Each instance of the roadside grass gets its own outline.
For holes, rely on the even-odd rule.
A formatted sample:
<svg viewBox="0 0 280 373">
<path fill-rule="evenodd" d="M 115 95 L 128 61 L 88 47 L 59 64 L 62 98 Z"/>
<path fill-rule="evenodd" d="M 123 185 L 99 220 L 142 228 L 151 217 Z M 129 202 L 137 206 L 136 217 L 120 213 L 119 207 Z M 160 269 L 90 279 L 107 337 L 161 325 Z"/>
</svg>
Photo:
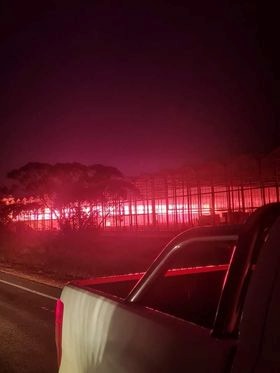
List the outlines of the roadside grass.
<svg viewBox="0 0 280 373">
<path fill-rule="evenodd" d="M 19 268 L 24 271 L 30 271 L 36 273 L 42 273 L 60 280 L 66 280 L 76 278 L 82 278 L 106 275 L 137 272 L 145 271 L 167 242 L 174 236 L 174 232 L 70 232 L 66 234 L 59 232 L 41 232 L 23 229 L 16 231 L 0 230 L 0 262 L 4 265 Z"/>
</svg>

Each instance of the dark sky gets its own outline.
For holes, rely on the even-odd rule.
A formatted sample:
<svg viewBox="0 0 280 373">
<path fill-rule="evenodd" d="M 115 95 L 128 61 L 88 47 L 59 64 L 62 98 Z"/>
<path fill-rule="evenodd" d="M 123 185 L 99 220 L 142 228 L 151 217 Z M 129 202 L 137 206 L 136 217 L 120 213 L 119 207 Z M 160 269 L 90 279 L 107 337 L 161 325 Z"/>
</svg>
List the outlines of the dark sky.
<svg viewBox="0 0 280 373">
<path fill-rule="evenodd" d="M 146 2 L 97 1 L 66 3 L 59 1 L 26 2 L 1 1 L 1 122 L 0 171 L 1 177 L 10 169 L 21 166 L 30 161 L 99 163 L 115 166 L 130 176 L 194 162 L 217 159 L 221 160 L 246 152 L 259 153 L 266 152 L 279 145 L 277 81 L 278 73 L 274 58 L 278 47 L 276 28 L 277 24 L 272 9 L 258 9 L 253 1 L 227 2 L 198 1 L 192 4 L 186 1 L 176 6 L 176 1 Z"/>
</svg>

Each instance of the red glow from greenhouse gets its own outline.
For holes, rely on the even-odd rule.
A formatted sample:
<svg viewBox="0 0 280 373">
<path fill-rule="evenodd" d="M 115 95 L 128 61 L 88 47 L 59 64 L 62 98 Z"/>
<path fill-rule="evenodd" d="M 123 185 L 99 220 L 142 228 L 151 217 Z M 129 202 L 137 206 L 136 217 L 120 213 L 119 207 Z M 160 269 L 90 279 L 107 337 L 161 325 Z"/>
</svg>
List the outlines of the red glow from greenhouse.
<svg viewBox="0 0 280 373">
<path fill-rule="evenodd" d="M 73 226 L 79 224 L 80 217 L 89 221 L 91 226 L 106 229 L 119 229 L 126 228 L 139 229 L 159 227 L 174 228 L 200 224 L 204 225 L 224 223 L 241 223 L 253 211 L 264 204 L 278 201 L 278 187 L 269 186 L 264 188 L 256 187 L 233 187 L 220 186 L 215 188 L 205 187 L 199 189 L 195 188 L 187 191 L 183 189 L 170 192 L 163 198 L 150 198 L 138 200 L 108 202 L 103 204 L 84 203 L 78 213 L 77 204 L 74 203 L 60 211 L 47 208 L 36 210 L 28 210 L 23 212 L 14 219 L 23 222 L 36 230 L 60 230 L 61 219 Z"/>
<path fill-rule="evenodd" d="M 39 212 L 34 212 L 30 211 L 19 215 L 17 220 L 22 221 L 30 220 L 31 221 L 52 220 L 57 220 L 60 216 L 60 212 L 55 209 L 52 213 L 49 208 L 45 208 Z M 191 204 L 191 206 L 185 205 L 167 205 L 161 204 L 159 205 L 155 205 L 155 213 L 159 215 L 173 215 L 175 211 L 179 214 L 190 209 L 194 212 L 198 212 L 198 205 Z M 130 206 L 125 203 L 122 207 L 122 215 L 126 216 L 131 215 L 153 214 L 153 205 L 142 205 Z M 121 214 L 115 206 L 111 206 L 106 210 L 109 211 L 111 216 L 115 216 Z M 210 208 L 209 204 L 203 204 L 202 207 L 204 215 L 210 215 Z M 64 208 L 63 213 L 66 218 L 70 217 L 71 212 L 69 208 Z M 89 216 L 90 214 L 90 207 L 83 207 L 81 212 Z M 95 209 L 102 217 L 102 206 L 96 206 Z"/>
</svg>

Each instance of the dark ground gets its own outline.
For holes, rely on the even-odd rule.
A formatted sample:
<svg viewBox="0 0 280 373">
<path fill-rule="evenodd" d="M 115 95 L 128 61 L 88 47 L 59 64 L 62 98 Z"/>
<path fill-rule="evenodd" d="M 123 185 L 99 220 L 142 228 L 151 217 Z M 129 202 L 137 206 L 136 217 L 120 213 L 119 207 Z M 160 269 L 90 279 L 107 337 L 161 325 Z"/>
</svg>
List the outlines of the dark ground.
<svg viewBox="0 0 280 373">
<path fill-rule="evenodd" d="M 0 369 L 1 373 L 48 373 L 57 372 L 54 325 L 54 318 L 55 300 L 44 297 L 34 294 L 4 283 L 1 280 L 7 281 L 58 297 L 61 290 L 50 287 L 0 272 L 0 324 L 1 336 L 0 359 Z"/>
<path fill-rule="evenodd" d="M 61 281 L 79 277 L 87 277 L 145 271 L 170 239 L 175 235 L 174 232 L 139 232 L 135 233 L 127 232 L 108 233 L 78 232 L 65 235 L 61 233 L 26 231 L 22 232 L 6 232 L 0 236 L 0 263 L 6 267 L 29 273 L 38 274 L 42 274 Z"/>
</svg>

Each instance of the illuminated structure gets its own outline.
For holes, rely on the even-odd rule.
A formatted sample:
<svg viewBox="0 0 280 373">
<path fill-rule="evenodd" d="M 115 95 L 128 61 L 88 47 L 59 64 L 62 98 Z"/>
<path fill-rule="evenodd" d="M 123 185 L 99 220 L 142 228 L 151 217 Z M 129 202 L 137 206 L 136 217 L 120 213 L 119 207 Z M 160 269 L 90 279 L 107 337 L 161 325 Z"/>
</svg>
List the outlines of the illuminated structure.
<svg viewBox="0 0 280 373">
<path fill-rule="evenodd" d="M 242 222 L 246 216 L 258 207 L 267 203 L 279 201 L 280 153 L 279 149 L 262 159 L 243 157 L 228 165 L 216 164 L 209 165 L 195 169 L 187 167 L 172 171 L 138 177 L 132 180 L 140 192 L 139 196 L 131 196 L 127 201 L 113 201 L 105 206 L 101 204 L 85 203 L 82 208 L 83 214 L 91 216 L 92 226 L 108 229 L 142 230 L 146 229 L 157 230 L 179 230 L 189 226 L 201 224 L 217 224 Z M 18 216 L 17 220 L 24 221 L 33 228 L 41 230 L 50 229 L 59 229 L 58 218 L 58 212 L 46 208 L 41 210 L 25 212 Z M 72 211 L 65 209 L 64 214 L 69 215 Z M 75 204 L 71 207 L 75 210 Z"/>
</svg>

